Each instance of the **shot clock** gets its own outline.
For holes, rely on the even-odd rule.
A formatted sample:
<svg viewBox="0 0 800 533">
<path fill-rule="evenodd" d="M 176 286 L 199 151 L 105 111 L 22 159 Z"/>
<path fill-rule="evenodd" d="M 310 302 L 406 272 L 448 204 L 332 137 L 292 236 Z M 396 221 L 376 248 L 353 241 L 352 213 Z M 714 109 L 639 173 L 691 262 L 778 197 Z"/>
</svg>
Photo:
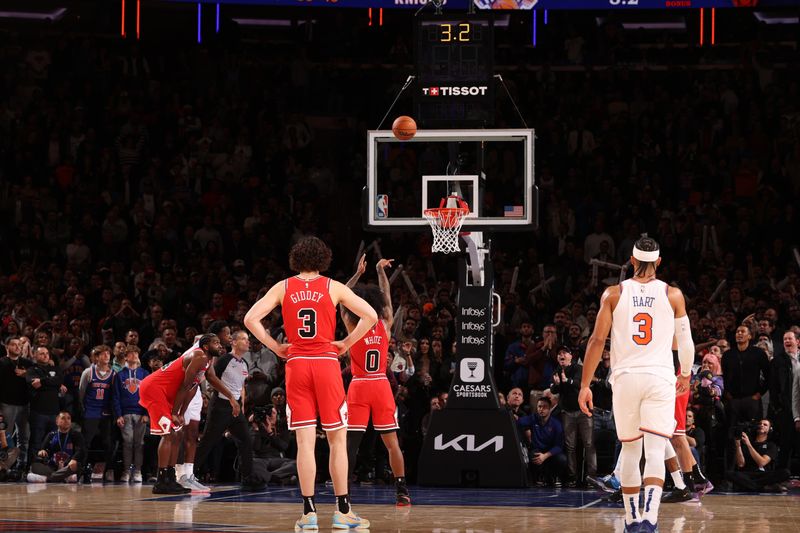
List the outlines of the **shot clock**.
<svg viewBox="0 0 800 533">
<path fill-rule="evenodd" d="M 416 118 L 427 128 L 460 128 L 490 126 L 493 120 L 494 85 L 493 80 L 493 56 L 494 38 L 492 17 L 487 15 L 461 14 L 455 16 L 439 15 L 420 17 L 416 26 L 416 67 L 417 81 L 415 93 Z"/>
</svg>

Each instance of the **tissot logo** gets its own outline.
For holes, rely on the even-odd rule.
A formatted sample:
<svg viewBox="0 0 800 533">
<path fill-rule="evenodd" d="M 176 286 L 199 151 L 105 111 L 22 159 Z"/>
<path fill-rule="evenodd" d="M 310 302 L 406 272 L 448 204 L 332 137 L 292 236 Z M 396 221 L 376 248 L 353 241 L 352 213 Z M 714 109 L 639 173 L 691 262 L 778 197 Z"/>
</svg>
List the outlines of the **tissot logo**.
<svg viewBox="0 0 800 533">
<path fill-rule="evenodd" d="M 460 376 L 462 381 L 466 383 L 473 383 L 482 382 L 484 379 L 484 360 L 480 358 L 464 357 L 460 363 Z"/>
<path fill-rule="evenodd" d="M 435 86 L 433 87 L 422 87 L 422 93 L 426 96 L 485 96 L 487 91 L 487 86 Z"/>
<path fill-rule="evenodd" d="M 496 453 L 503 449 L 504 443 L 504 436 L 496 436 L 489 439 L 476 447 L 476 435 L 462 434 L 446 442 L 445 443 L 443 434 L 440 434 L 435 437 L 434 444 L 434 449 L 439 451 L 449 449 L 456 451 L 477 452 L 481 451 L 494 444 L 494 452 Z"/>
</svg>

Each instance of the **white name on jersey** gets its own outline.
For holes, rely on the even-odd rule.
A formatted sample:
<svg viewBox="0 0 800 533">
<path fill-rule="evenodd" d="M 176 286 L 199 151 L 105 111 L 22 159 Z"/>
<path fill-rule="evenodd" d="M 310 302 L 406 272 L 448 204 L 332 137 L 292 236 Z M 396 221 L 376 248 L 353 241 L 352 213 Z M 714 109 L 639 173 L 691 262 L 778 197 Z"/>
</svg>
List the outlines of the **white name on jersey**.
<svg viewBox="0 0 800 533">
<path fill-rule="evenodd" d="M 381 344 L 382 340 L 382 336 L 379 335 L 377 336 L 364 337 L 364 343 L 368 345 L 377 345 Z"/>
<path fill-rule="evenodd" d="M 320 302 L 323 296 L 323 293 L 316 291 L 305 290 L 301 290 L 296 292 L 289 295 L 292 302 L 294 303 L 298 303 L 301 301 L 309 301 Z"/>
<path fill-rule="evenodd" d="M 632 302 L 633 306 L 638 307 L 645 307 L 652 308 L 653 304 L 655 300 L 655 297 L 644 297 L 632 296 Z"/>
</svg>

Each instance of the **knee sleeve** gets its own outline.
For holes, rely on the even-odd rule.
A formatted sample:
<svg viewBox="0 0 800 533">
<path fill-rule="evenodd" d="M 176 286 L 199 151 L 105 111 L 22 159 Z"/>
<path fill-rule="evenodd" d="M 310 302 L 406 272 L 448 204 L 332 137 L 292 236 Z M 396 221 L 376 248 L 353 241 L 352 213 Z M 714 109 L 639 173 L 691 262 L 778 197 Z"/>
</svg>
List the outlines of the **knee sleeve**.
<svg viewBox="0 0 800 533">
<path fill-rule="evenodd" d="M 668 440 L 666 441 L 665 454 L 665 461 L 673 458 L 677 455 L 675 450 L 670 441 Z"/>
<path fill-rule="evenodd" d="M 645 457 L 645 461 L 644 478 L 653 478 L 664 479 L 665 473 L 665 467 L 664 463 L 667 444 L 669 444 L 668 439 L 645 432 L 643 440 Z"/>
<path fill-rule="evenodd" d="M 619 460 L 619 478 L 620 482 L 623 487 L 637 487 L 641 486 L 642 480 L 639 465 L 642 453 L 642 438 L 631 442 L 623 442 Z"/>
</svg>

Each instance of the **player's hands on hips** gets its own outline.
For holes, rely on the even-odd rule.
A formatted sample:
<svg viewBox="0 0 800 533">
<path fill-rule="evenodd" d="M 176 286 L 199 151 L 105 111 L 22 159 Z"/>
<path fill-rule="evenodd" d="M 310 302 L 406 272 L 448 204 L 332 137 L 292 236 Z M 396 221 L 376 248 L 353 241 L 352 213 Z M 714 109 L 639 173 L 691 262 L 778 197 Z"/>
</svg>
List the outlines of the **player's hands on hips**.
<svg viewBox="0 0 800 533">
<path fill-rule="evenodd" d="M 275 353 L 279 357 L 280 357 L 284 359 L 288 359 L 288 350 L 291 345 L 286 343 L 282 344 L 279 344 L 277 349 Z"/>
<path fill-rule="evenodd" d="M 690 380 L 691 376 L 687 376 L 679 375 L 677 379 L 676 388 L 676 392 L 678 395 L 686 393 L 690 390 Z"/>
<path fill-rule="evenodd" d="M 585 414 L 590 417 L 592 416 L 593 404 L 593 395 L 591 389 L 588 387 L 582 387 L 579 393 L 578 402 L 580 410 Z"/>
<path fill-rule="evenodd" d="M 241 409 L 240 405 L 238 401 L 234 399 L 229 399 L 232 409 L 232 414 L 235 419 L 236 416 L 237 418 L 240 413 Z"/>
<path fill-rule="evenodd" d="M 346 345 L 343 341 L 334 341 L 331 343 L 337 351 L 337 354 L 340 356 L 345 353 L 348 349 Z"/>
<path fill-rule="evenodd" d="M 381 259 L 377 262 L 376 267 L 376 269 L 384 269 L 388 267 L 391 267 L 391 265 L 394 260 L 395 259 Z"/>
</svg>

